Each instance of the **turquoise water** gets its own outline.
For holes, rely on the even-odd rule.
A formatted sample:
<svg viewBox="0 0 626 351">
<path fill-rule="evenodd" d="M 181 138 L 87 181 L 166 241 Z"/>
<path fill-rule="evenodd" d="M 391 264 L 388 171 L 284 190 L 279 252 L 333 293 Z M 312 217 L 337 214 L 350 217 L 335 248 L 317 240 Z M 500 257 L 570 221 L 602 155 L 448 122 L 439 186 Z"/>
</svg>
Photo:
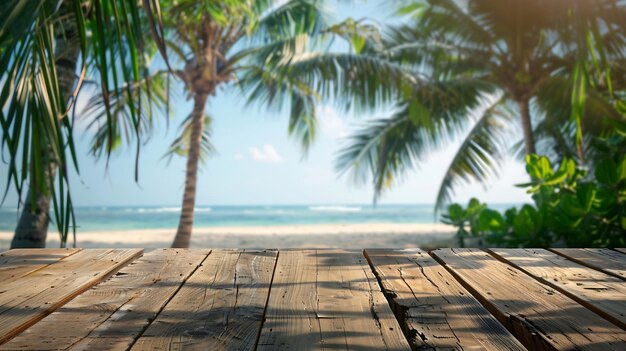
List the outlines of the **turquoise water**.
<svg viewBox="0 0 626 351">
<path fill-rule="evenodd" d="M 193 225 L 199 227 L 248 226 L 263 226 L 317 224 L 397 223 L 432 223 L 439 222 L 435 218 L 433 205 L 423 204 L 419 205 L 381 205 L 374 207 L 370 205 L 313 205 L 291 206 L 197 206 Z M 83 231 L 173 228 L 177 227 L 180 208 L 173 206 L 138 206 L 136 207 L 79 207 L 75 209 L 78 229 Z M 0 212 L 0 231 L 14 231 L 18 216 L 16 208 L 1 207 Z M 504 208 L 511 205 L 496 205 L 495 208 Z"/>
</svg>

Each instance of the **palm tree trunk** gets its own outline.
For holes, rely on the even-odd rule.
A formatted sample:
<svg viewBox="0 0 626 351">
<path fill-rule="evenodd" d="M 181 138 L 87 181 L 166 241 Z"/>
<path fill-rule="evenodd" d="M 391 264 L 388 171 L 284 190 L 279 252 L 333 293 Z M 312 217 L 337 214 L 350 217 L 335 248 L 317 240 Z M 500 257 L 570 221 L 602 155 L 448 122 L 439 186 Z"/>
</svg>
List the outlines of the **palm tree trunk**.
<svg viewBox="0 0 626 351">
<path fill-rule="evenodd" d="M 50 197 L 50 191 L 42 191 L 37 183 L 31 181 L 17 226 L 11 244 L 11 249 L 18 248 L 45 248 L 49 221 Z M 47 183 L 46 185 L 50 190 L 51 180 L 55 177 L 57 166 L 55 162 L 48 160 L 51 154 L 48 149 L 42 152 L 42 160 L 46 160 L 46 162 L 49 166 L 44 178 Z"/>
<path fill-rule="evenodd" d="M 185 186 L 180 219 L 178 229 L 172 247 L 175 248 L 188 248 L 190 244 L 191 233 L 192 231 L 195 202 L 199 156 L 205 116 L 204 111 L 208 96 L 208 94 L 203 92 L 194 97 L 194 107 L 192 113 L 192 132 L 190 138 L 186 174 Z"/>
<path fill-rule="evenodd" d="M 31 180 L 22 211 L 11 244 L 11 248 L 44 248 L 46 244 L 48 226 L 51 195 L 50 189 L 57 170 L 57 163 L 49 147 L 43 147 L 41 160 L 45 160 L 48 171 L 45 178 L 47 183 L 43 186 Z M 57 41 L 55 65 L 58 73 L 60 91 L 65 101 L 71 96 L 76 82 L 76 70 L 80 52 L 80 47 L 73 33 L 68 30 L 64 38 Z"/>
<path fill-rule="evenodd" d="M 524 140 L 525 150 L 526 154 L 535 154 L 536 150 L 533 132 L 529 106 L 529 102 L 526 98 L 525 100 L 519 101 L 518 102 L 519 109 L 522 125 Z"/>
</svg>

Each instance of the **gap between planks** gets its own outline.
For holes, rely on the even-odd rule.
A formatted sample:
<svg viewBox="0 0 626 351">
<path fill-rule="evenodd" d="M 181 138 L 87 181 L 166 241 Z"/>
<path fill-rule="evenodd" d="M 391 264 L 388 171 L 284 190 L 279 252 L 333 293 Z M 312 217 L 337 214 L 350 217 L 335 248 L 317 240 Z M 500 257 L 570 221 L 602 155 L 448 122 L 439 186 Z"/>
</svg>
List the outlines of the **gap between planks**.
<svg viewBox="0 0 626 351">
<path fill-rule="evenodd" d="M 213 250 L 199 269 L 195 271 L 133 345 L 132 350 L 162 349 L 175 350 L 252 349 L 255 345 L 265 309 L 270 281 L 276 260 L 276 251 Z"/>
<path fill-rule="evenodd" d="M 581 265 L 566 258 L 544 249 L 489 249 L 492 255 L 503 262 L 510 264 L 524 272 L 538 281 L 555 289 L 623 329 L 626 329 L 626 285 L 621 279 Z"/>
<path fill-rule="evenodd" d="M 523 346 L 442 266 L 425 252 L 419 249 L 396 250 L 384 249 L 366 249 L 364 253 L 407 337 L 415 350 L 432 349 L 460 350 L 471 349 L 496 350 L 526 350 Z"/>
<path fill-rule="evenodd" d="M 589 249 L 582 248 L 578 249 L 574 248 L 566 248 L 556 249 L 549 249 L 549 250 L 577 263 L 578 263 L 624 280 L 626 280 L 626 254 L 614 250 L 601 248 Z"/>
<path fill-rule="evenodd" d="M 410 348 L 362 252 L 322 249 L 324 250 L 281 250 L 277 263 L 267 307 L 266 317 L 257 346 L 257 350 L 314 350 L 329 349 L 406 350 Z"/>
<path fill-rule="evenodd" d="M 40 320 L 78 295 L 111 275 L 143 254 L 141 249 L 94 249 L 81 251 L 46 267 L 42 268 L 8 284 L 2 286 L 3 291 L 0 295 L 0 344 L 4 343 Z"/>
<path fill-rule="evenodd" d="M 7 284 L 51 265 L 80 251 L 81 249 L 69 249 L 13 249 L 0 254 L 0 282 Z"/>
<path fill-rule="evenodd" d="M 210 253 L 209 249 L 191 250 L 166 249 L 152 251 L 122 269 L 108 280 L 97 285 L 83 293 L 6 344 L 0 346 L 0 350 L 32 349 L 43 350 L 127 350 L 178 290 L 184 281 L 194 272 Z"/>
<path fill-rule="evenodd" d="M 430 253 L 451 273 L 502 323 L 527 347 L 534 350 L 559 350 L 566 349 L 589 350 L 623 350 L 626 343 L 626 334 L 623 330 L 552 288 L 541 283 L 520 270 L 506 263 L 502 262 L 485 252 L 473 249 L 439 249 Z"/>
</svg>

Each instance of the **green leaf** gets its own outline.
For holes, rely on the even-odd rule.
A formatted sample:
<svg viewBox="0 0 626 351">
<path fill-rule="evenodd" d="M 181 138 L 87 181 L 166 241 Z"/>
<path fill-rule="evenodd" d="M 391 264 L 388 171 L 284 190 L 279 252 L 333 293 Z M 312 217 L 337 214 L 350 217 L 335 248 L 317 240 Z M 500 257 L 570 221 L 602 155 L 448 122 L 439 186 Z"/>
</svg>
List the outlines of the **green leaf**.
<svg viewBox="0 0 626 351">
<path fill-rule="evenodd" d="M 568 174 L 564 171 L 559 171 L 548 177 L 545 180 L 544 185 L 553 186 L 553 185 L 557 185 L 562 183 L 568 178 Z"/>
<path fill-rule="evenodd" d="M 471 198 L 468 204 L 467 213 L 472 216 L 475 215 L 483 209 L 486 208 L 486 205 L 482 204 L 479 200 L 475 198 Z"/>
<path fill-rule="evenodd" d="M 480 213 L 478 222 L 480 227 L 480 231 L 486 231 L 497 232 L 505 230 L 506 226 L 506 222 L 503 216 L 498 212 L 494 210 L 489 209 L 485 209 Z"/>
<path fill-rule="evenodd" d="M 504 215 L 506 223 L 510 226 L 512 226 L 514 221 L 516 217 L 518 212 L 517 208 L 513 207 L 506 210 Z"/>
<path fill-rule="evenodd" d="M 575 175 L 577 170 L 576 167 L 576 162 L 570 158 L 565 158 L 561 163 L 559 167 L 558 172 L 562 172 L 565 173 L 567 178 L 571 178 Z"/>
<path fill-rule="evenodd" d="M 526 158 L 526 162 L 527 164 L 526 169 L 529 175 L 533 178 L 539 180 L 545 180 L 549 176 L 553 174 L 553 171 L 550 162 L 548 158 L 544 156 L 528 155 Z"/>
<path fill-rule="evenodd" d="M 560 197 L 559 207 L 563 214 L 567 216 L 567 218 L 572 219 L 583 217 L 587 212 L 585 207 L 581 205 L 578 197 L 571 194 L 566 194 Z"/>
<path fill-rule="evenodd" d="M 409 109 L 408 111 L 410 120 L 416 125 L 421 125 L 428 124 L 429 114 L 427 109 L 420 102 L 416 101 L 409 102 Z"/>
<path fill-rule="evenodd" d="M 534 236 L 540 232 L 542 225 L 539 213 L 536 209 L 528 205 L 524 205 L 517 215 L 513 221 L 513 228 L 516 234 L 524 237 L 530 237 Z"/>
<path fill-rule="evenodd" d="M 416 1 L 414 1 L 406 5 L 400 7 L 396 12 L 400 15 L 417 15 L 422 11 L 424 10 L 425 6 L 426 5 Z"/>
<path fill-rule="evenodd" d="M 626 157 L 622 157 L 621 161 L 619 164 L 617 172 L 618 178 L 619 181 L 626 180 Z"/>
<path fill-rule="evenodd" d="M 617 204 L 617 197 L 619 197 L 619 192 L 617 193 L 612 189 L 604 187 L 599 187 L 601 188 L 596 189 L 595 198 L 596 199 L 595 210 L 600 213 L 610 213 L 614 208 Z"/>
<path fill-rule="evenodd" d="M 614 161 L 610 160 L 602 160 L 596 165 L 595 176 L 597 180 L 601 183 L 609 185 L 614 185 L 618 182 L 620 178 L 620 174 L 618 174 L 618 168 Z"/>
<path fill-rule="evenodd" d="M 464 211 L 462 206 L 456 203 L 449 206 L 448 207 L 448 213 L 447 215 L 450 220 L 454 222 L 459 222 L 464 220 Z"/>
<path fill-rule="evenodd" d="M 359 54 L 361 53 L 366 43 L 366 38 L 363 37 L 359 35 L 352 35 L 351 38 L 351 42 L 356 53 Z"/>
<path fill-rule="evenodd" d="M 576 196 L 581 207 L 585 212 L 589 212 L 593 205 L 595 198 L 596 192 L 596 188 L 594 184 L 590 183 L 584 184 L 579 184 L 576 190 Z"/>
</svg>

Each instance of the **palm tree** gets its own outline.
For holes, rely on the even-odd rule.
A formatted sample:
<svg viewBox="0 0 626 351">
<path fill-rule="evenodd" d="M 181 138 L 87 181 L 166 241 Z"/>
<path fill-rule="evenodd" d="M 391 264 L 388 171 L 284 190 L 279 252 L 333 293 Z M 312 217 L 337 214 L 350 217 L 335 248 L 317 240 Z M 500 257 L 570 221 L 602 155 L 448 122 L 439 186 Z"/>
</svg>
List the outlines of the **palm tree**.
<svg viewBox="0 0 626 351">
<path fill-rule="evenodd" d="M 177 55 L 184 67 L 173 72 L 182 80 L 189 98 L 193 100 L 193 109 L 184 123 L 183 133 L 172 146 L 171 151 L 184 154 L 187 158 L 185 182 L 180 220 L 173 247 L 188 247 L 193 224 L 198 166 L 202 150 L 208 151 L 212 148 L 206 127 L 212 119 L 204 112 L 209 98 L 217 94 L 219 88 L 236 82 L 252 99 L 264 102 L 269 105 L 280 104 L 282 100 L 290 98 L 291 108 L 290 130 L 307 134 L 303 139 L 310 140 L 313 136 L 315 92 L 306 83 L 292 78 L 286 68 L 293 53 L 303 50 L 311 36 L 319 32 L 324 23 L 317 3 L 299 0 L 283 2 L 262 0 L 247 1 L 200 2 L 193 0 L 162 3 L 166 17 L 165 28 L 169 30 L 168 43 L 171 52 Z M 286 66 L 278 71 L 277 66 Z"/>
<path fill-rule="evenodd" d="M 185 183 L 180 221 L 172 247 L 188 247 L 192 230 L 198 167 L 201 151 L 211 152 L 210 138 L 205 129 L 212 119 L 204 113 L 207 103 L 223 87 L 236 86 L 242 90 L 249 104 L 278 109 L 289 105 L 288 132 L 301 141 L 304 151 L 314 141 L 317 121 L 315 107 L 319 100 L 334 96 L 349 105 L 351 100 L 361 103 L 363 94 L 342 95 L 339 90 L 341 86 L 349 86 L 349 92 L 364 91 L 369 87 L 373 93 L 376 82 L 374 78 L 368 80 L 362 75 L 351 81 L 349 75 L 372 70 L 365 57 L 359 57 L 355 52 L 331 53 L 315 49 L 322 39 L 332 35 L 347 39 L 359 26 L 353 20 L 329 27 L 325 21 L 320 1 L 312 0 L 273 1 L 267 0 L 200 2 L 193 0 L 183 0 L 175 2 L 161 2 L 167 15 L 165 25 L 168 30 L 167 42 L 171 53 L 176 55 L 184 66 L 173 71 L 182 81 L 189 99 L 193 100 L 193 109 L 185 123 L 181 136 L 170 149 L 187 156 Z M 381 75 L 395 68 L 382 65 Z M 377 101 L 365 99 L 371 106 Z M 361 38 L 355 34 L 352 39 Z"/>
<path fill-rule="evenodd" d="M 0 123 L 3 135 L 2 148 L 7 151 L 9 167 L 6 187 L 14 186 L 21 200 L 26 180 L 28 180 L 28 192 L 11 247 L 44 247 L 48 228 L 50 204 L 52 200 L 56 223 L 63 246 L 75 220 L 68 182 L 68 166 L 78 171 L 72 133 L 73 117 L 73 106 L 86 76 L 97 77 L 102 91 L 120 90 L 127 81 L 127 86 L 144 78 L 147 73 L 143 56 L 143 28 L 149 28 L 157 33 L 159 17 L 154 15 L 158 3 L 144 1 L 144 12 L 151 23 L 147 27 L 139 17 L 140 9 L 136 2 L 95 0 L 33 1 L 8 0 L 0 3 L 0 80 L 2 84 L 0 91 Z M 128 107 L 134 116 L 139 114 L 141 108 L 134 105 Z M 108 98 L 105 107 L 108 122 L 112 120 Z M 162 49 L 164 43 L 154 34 L 156 44 Z M 139 129 L 139 119 L 135 118 L 134 131 Z M 113 144 L 108 144 L 107 151 L 112 150 Z M 54 181 L 58 172 L 59 177 L 56 186 Z"/>
<path fill-rule="evenodd" d="M 395 178 L 417 165 L 427 152 L 456 137 L 465 134 L 462 143 L 448 168 L 440 187 L 436 202 L 438 209 L 453 196 L 453 186 L 472 180 L 484 181 L 497 173 L 497 166 L 508 150 L 523 147 L 524 153 L 556 151 L 560 155 L 567 143 L 564 131 L 577 135 L 578 156 L 583 157 L 581 132 L 583 124 L 587 133 L 601 133 L 604 128 L 598 121 L 603 117 L 621 118 L 607 88 L 606 67 L 615 60 L 624 60 L 623 46 L 626 33 L 626 6 L 613 0 L 579 1 L 556 1 L 526 0 L 504 1 L 469 0 L 428 0 L 415 1 L 400 11 L 416 15 L 412 22 L 390 30 L 380 49 L 370 53 L 403 66 L 414 81 L 403 84 L 392 116 L 370 121 L 352 136 L 350 144 L 339 154 L 338 168 L 341 172 L 352 171 L 356 179 L 363 181 L 371 175 L 374 181 L 375 198 L 393 183 Z M 516 144 L 519 129 L 515 127 L 515 118 L 521 127 L 522 143 Z"/>
</svg>

